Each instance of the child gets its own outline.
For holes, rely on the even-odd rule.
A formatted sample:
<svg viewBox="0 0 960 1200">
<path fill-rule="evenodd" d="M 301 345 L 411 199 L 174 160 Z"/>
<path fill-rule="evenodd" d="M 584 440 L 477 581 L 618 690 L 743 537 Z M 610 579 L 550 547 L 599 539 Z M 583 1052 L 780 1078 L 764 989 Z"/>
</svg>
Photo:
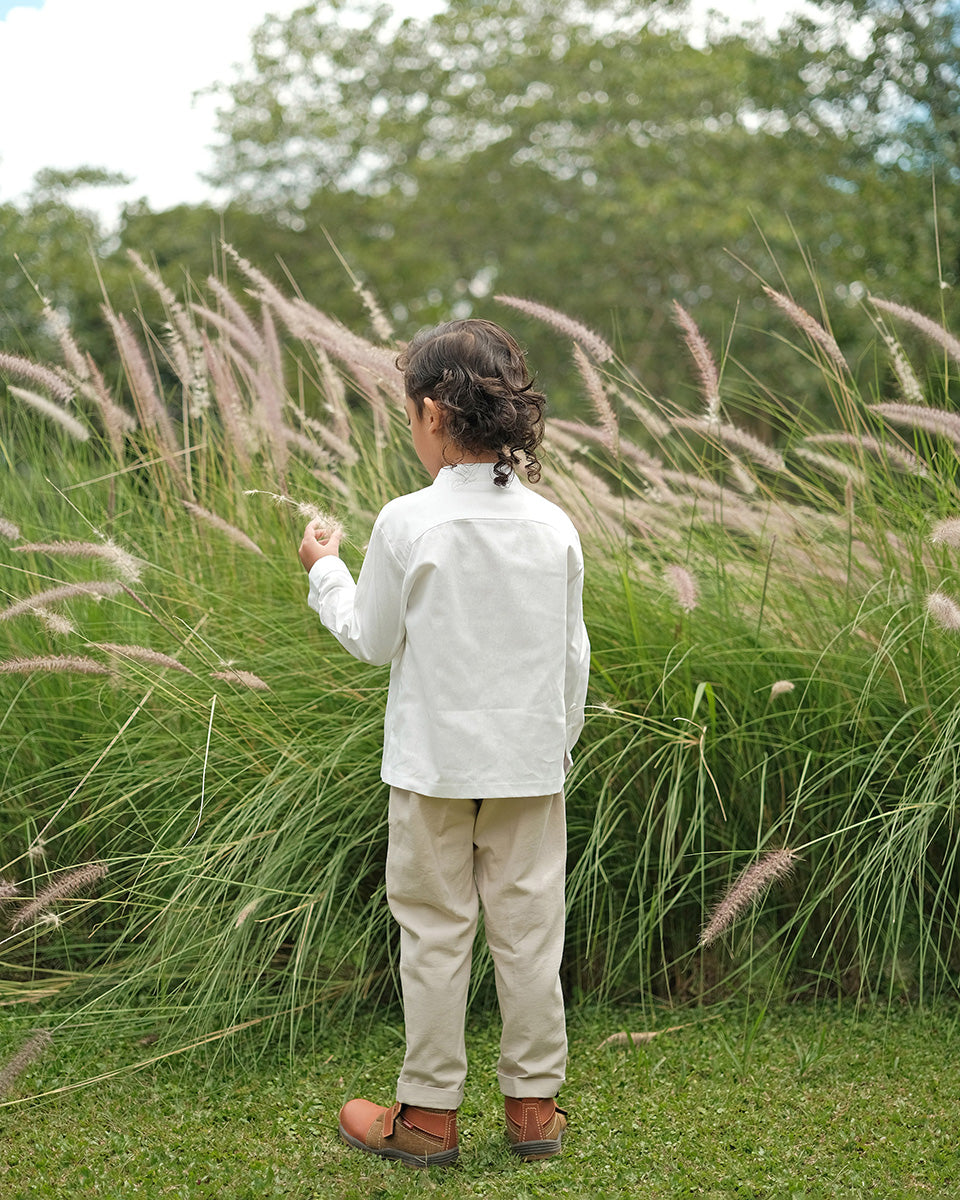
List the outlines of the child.
<svg viewBox="0 0 960 1200">
<path fill-rule="evenodd" d="M 533 388 L 522 352 L 512 337 L 492 321 L 457 320 L 418 333 L 397 360 L 404 377 L 413 446 L 434 484 L 388 502 L 377 518 L 356 584 L 338 555 L 339 539 L 310 522 L 298 552 L 309 577 L 309 604 L 346 650 L 365 662 L 391 665 L 381 775 L 390 788 L 386 884 L 390 910 L 400 926 L 400 966 L 407 1049 L 392 1108 L 352 1099 L 340 1111 L 340 1134 L 351 1146 L 419 1166 L 454 1162 L 458 1154 L 456 1120 L 466 1074 L 464 1021 L 478 906 L 482 903 L 503 1025 L 498 1074 L 511 1150 L 525 1160 L 557 1154 L 566 1121 L 554 1098 L 565 1076 L 566 1036 L 559 977 L 564 921 L 565 828 L 563 782 L 582 725 L 590 647 L 582 617 L 582 557 L 578 536 L 565 513 L 516 479 L 517 465 L 536 483 L 544 396 Z"/>
</svg>

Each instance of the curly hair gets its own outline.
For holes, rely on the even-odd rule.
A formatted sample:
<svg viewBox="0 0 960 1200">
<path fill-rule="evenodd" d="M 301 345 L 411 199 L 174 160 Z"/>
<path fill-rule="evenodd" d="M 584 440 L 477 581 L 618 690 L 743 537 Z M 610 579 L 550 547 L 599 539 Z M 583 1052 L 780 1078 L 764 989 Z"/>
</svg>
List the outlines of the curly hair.
<svg viewBox="0 0 960 1200">
<path fill-rule="evenodd" d="M 397 367 L 403 372 L 406 393 L 413 403 L 418 416 L 422 418 L 424 398 L 431 397 L 442 414 L 444 431 L 452 443 L 473 454 L 497 453 L 493 482 L 505 487 L 516 467 L 522 463 L 530 483 L 539 481 L 541 468 L 536 452 L 543 435 L 544 394 L 534 388 L 534 381 L 528 373 L 524 353 L 511 335 L 492 321 L 462 318 L 419 331 L 397 358 Z"/>
</svg>

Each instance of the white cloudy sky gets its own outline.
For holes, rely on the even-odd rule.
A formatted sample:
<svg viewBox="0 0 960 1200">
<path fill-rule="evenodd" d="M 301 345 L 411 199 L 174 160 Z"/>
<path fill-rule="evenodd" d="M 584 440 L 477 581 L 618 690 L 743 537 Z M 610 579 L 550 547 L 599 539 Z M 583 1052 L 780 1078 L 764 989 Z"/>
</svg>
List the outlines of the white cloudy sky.
<svg viewBox="0 0 960 1200">
<path fill-rule="evenodd" d="M 250 34 L 269 12 L 287 16 L 304 0 L 128 0 L 0 0 L 0 202 L 21 199 L 36 171 L 46 166 L 68 170 L 83 165 L 103 167 L 134 177 L 131 186 L 82 197 L 108 214 L 121 202 L 145 196 L 155 210 L 215 197 L 198 176 L 211 165 L 215 102 L 211 96 L 194 99 L 194 92 L 231 77 L 233 65 L 248 60 Z M 736 19 L 755 18 L 762 10 L 761 0 L 697 0 L 703 8 L 714 7 Z M 428 15 L 444 7 L 443 0 L 392 0 L 398 16 Z"/>
</svg>

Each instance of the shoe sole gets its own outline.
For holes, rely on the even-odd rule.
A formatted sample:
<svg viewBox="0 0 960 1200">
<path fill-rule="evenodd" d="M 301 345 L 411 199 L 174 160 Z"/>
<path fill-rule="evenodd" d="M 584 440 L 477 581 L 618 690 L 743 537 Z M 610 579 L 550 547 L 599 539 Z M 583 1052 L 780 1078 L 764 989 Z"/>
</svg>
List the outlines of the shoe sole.
<svg viewBox="0 0 960 1200">
<path fill-rule="evenodd" d="M 449 1165 L 457 1161 L 459 1154 L 458 1147 L 426 1155 L 415 1155 L 405 1151 L 391 1148 L 374 1148 L 348 1134 L 340 1124 L 339 1129 L 340 1136 L 348 1145 L 385 1159 L 401 1161 L 406 1165 L 418 1168 Z"/>
<path fill-rule="evenodd" d="M 549 1158 L 561 1152 L 561 1147 L 562 1138 L 514 1143 L 509 1146 L 511 1152 L 525 1161 L 532 1161 Z"/>
</svg>

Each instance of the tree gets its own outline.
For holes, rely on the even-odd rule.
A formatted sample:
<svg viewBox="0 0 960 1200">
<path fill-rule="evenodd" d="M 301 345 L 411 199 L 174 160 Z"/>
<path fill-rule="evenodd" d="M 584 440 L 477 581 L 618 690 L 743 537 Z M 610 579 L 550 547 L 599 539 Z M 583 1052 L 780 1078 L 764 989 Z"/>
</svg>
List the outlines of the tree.
<svg viewBox="0 0 960 1200">
<path fill-rule="evenodd" d="M 927 180 L 915 171 L 893 172 L 869 150 L 852 156 L 848 126 L 808 115 L 815 99 L 800 76 L 794 44 L 727 35 L 700 49 L 664 20 L 665 6 L 520 0 L 494 4 L 454 0 L 434 19 L 391 27 L 386 6 L 368 6 L 362 22 L 349 24 L 344 2 L 307 4 L 288 20 L 269 19 L 255 37 L 251 71 L 225 88 L 214 177 L 242 200 L 307 229 L 329 228 L 348 257 L 416 324 L 488 305 L 491 290 L 531 295 L 619 335 L 645 382 L 658 391 L 677 384 L 676 347 L 663 328 L 673 297 L 688 305 L 716 345 L 725 341 L 739 306 L 733 351 L 761 370 L 784 371 L 785 351 L 751 329 L 768 319 L 754 307 L 761 293 L 750 272 L 784 276 L 809 305 L 819 303 L 808 269 L 834 307 L 835 333 L 859 352 L 844 306 L 866 291 L 896 290 L 925 309 L 937 267 Z M 556 345 L 531 329 L 538 359 Z"/>
</svg>

